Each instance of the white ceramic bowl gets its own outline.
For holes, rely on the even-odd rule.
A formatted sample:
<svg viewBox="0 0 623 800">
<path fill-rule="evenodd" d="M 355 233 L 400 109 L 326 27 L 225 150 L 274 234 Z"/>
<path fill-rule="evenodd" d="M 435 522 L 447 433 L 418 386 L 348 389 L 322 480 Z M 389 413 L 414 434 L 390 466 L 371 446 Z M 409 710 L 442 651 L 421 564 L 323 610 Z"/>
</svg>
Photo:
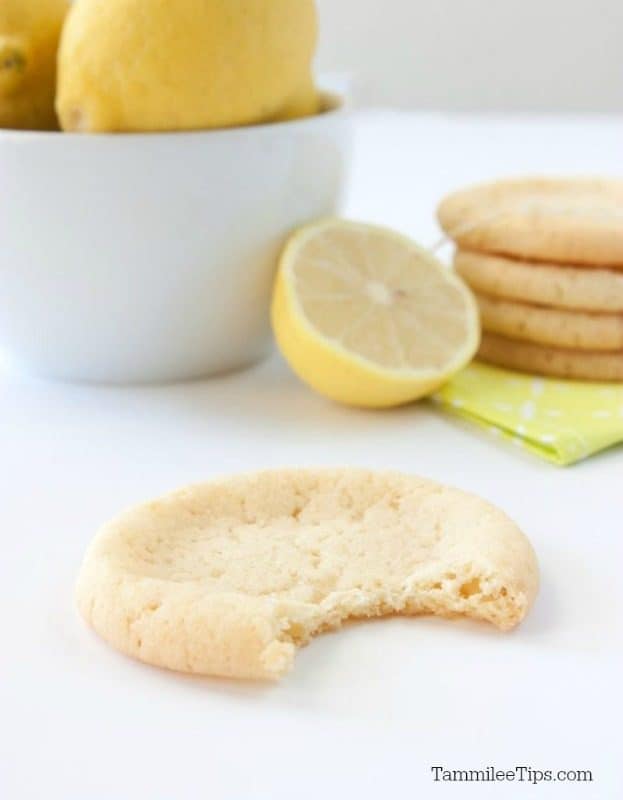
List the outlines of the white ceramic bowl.
<svg viewBox="0 0 623 800">
<path fill-rule="evenodd" d="M 108 382 L 141 382 L 191 379 L 251 364 L 266 354 L 270 346 L 269 301 L 278 252 L 288 232 L 309 220 L 338 210 L 349 143 L 348 114 L 339 101 L 328 98 L 329 111 L 307 119 L 217 131 L 159 134 L 80 135 L 0 131 L 0 347 L 18 363 L 37 373 L 65 379 Z"/>
</svg>

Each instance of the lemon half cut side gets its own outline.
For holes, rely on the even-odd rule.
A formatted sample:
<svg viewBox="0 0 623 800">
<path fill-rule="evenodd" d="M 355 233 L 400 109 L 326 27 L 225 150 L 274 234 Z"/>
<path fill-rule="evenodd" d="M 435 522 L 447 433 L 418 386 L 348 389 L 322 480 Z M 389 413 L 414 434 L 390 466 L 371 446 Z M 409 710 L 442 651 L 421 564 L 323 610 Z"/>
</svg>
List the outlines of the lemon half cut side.
<svg viewBox="0 0 623 800">
<path fill-rule="evenodd" d="M 385 228 L 339 219 L 322 219 L 299 230 L 288 241 L 281 256 L 272 303 L 272 322 L 277 344 L 295 373 L 316 391 L 336 401 L 360 407 L 388 407 L 409 402 L 431 393 L 472 359 L 480 343 L 479 313 L 473 295 L 460 278 L 429 252 L 401 234 Z"/>
</svg>

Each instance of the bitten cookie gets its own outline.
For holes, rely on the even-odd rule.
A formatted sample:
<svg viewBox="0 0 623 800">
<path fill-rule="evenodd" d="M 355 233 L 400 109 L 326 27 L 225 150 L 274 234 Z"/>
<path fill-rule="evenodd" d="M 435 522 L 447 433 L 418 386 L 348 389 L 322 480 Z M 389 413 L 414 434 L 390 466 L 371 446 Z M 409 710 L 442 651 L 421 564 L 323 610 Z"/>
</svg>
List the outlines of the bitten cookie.
<svg viewBox="0 0 623 800">
<path fill-rule="evenodd" d="M 457 271 L 474 290 L 488 295 L 559 308 L 605 312 L 623 311 L 623 271 L 593 267 L 572 267 L 559 264 L 550 264 L 530 262 L 462 250 L 457 250 L 454 257 L 454 265 Z"/>
<path fill-rule="evenodd" d="M 443 230 L 464 249 L 550 262 L 623 268 L 623 180 L 534 178 L 507 180 L 481 185 L 451 194 L 442 201 L 438 209 L 438 217 Z"/>
<path fill-rule="evenodd" d="M 553 377 L 599 381 L 623 381 L 623 350 L 616 352 L 583 351 L 546 346 L 523 341 L 518 341 L 484 331 L 477 359 L 494 365 Z"/>
<path fill-rule="evenodd" d="M 537 593 L 538 573 L 535 555 L 528 540 L 504 513 L 480 498 L 417 477 L 352 469 L 270 471 L 191 486 L 127 512 L 102 528 L 87 552 L 77 583 L 77 604 L 84 619 L 113 647 L 144 662 L 186 672 L 245 678 L 277 678 L 291 668 L 297 648 L 321 631 L 337 628 L 348 619 L 397 614 L 462 615 L 490 622 L 505 631 L 522 621 Z"/>
<path fill-rule="evenodd" d="M 511 338 L 558 347 L 581 350 L 614 351 L 623 350 L 623 313 L 616 314 L 588 312 L 575 310 L 549 308 L 502 299 L 476 293 L 484 330 Z"/>
</svg>

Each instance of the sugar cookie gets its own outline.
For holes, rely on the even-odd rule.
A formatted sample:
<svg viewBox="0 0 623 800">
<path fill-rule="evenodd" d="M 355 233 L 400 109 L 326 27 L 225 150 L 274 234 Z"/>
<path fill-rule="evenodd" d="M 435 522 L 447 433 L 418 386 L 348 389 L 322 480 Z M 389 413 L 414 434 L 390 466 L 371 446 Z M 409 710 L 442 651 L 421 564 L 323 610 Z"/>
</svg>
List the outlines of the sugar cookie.
<svg viewBox="0 0 623 800">
<path fill-rule="evenodd" d="M 623 311 L 623 271 L 591 267 L 572 267 L 559 264 L 544 264 L 461 250 L 457 250 L 454 257 L 454 264 L 457 271 L 474 290 L 489 295 L 560 308 L 607 312 Z"/>
<path fill-rule="evenodd" d="M 582 351 L 552 347 L 509 339 L 495 334 L 484 332 L 477 358 L 494 365 L 547 376 L 596 381 L 623 381 L 623 350 L 616 352 L 600 352 Z"/>
<path fill-rule="evenodd" d="M 451 194 L 442 201 L 438 209 L 438 217 L 443 230 L 463 248 L 482 252 L 503 254 L 521 258 L 574 264 L 597 265 L 623 268 L 623 180 L 534 178 L 507 180 L 476 186 Z"/>
<path fill-rule="evenodd" d="M 483 329 L 510 338 L 558 347 L 582 350 L 613 351 L 623 350 L 623 313 L 599 313 L 574 310 L 549 308 L 502 299 L 476 293 Z"/>
<path fill-rule="evenodd" d="M 77 584 L 77 604 L 82 615 L 103 638 L 120 651 L 148 663 L 186 672 L 246 678 L 277 678 L 292 666 L 296 649 L 322 630 L 337 628 L 348 619 L 397 614 L 461 615 L 488 621 L 505 631 L 517 625 L 529 610 L 537 591 L 538 573 L 534 552 L 527 539 L 504 513 L 478 497 L 416 477 L 354 469 L 268 471 L 191 486 L 127 512 L 102 528 L 87 552 Z"/>
</svg>

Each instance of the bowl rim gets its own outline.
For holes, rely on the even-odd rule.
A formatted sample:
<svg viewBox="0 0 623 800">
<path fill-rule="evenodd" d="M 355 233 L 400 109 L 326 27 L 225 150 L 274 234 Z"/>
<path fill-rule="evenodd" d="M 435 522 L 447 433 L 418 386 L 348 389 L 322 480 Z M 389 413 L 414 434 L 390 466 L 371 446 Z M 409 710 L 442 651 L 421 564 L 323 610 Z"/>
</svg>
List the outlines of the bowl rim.
<svg viewBox="0 0 623 800">
<path fill-rule="evenodd" d="M 324 122 L 345 116 L 350 110 L 350 99 L 346 93 L 320 88 L 319 94 L 323 102 L 327 107 L 318 113 L 307 116 L 286 120 L 274 121 L 208 129 L 196 129 L 164 131 L 92 132 L 94 133 L 66 132 L 61 130 L 47 131 L 0 128 L 0 141 L 10 139 L 22 141 L 44 140 L 48 142 L 55 141 L 61 142 L 66 140 L 93 141 L 123 141 L 158 140 L 197 137 L 221 138 L 238 134 L 246 134 L 251 131 L 276 131 L 285 128 L 293 129 L 316 126 Z"/>
</svg>

